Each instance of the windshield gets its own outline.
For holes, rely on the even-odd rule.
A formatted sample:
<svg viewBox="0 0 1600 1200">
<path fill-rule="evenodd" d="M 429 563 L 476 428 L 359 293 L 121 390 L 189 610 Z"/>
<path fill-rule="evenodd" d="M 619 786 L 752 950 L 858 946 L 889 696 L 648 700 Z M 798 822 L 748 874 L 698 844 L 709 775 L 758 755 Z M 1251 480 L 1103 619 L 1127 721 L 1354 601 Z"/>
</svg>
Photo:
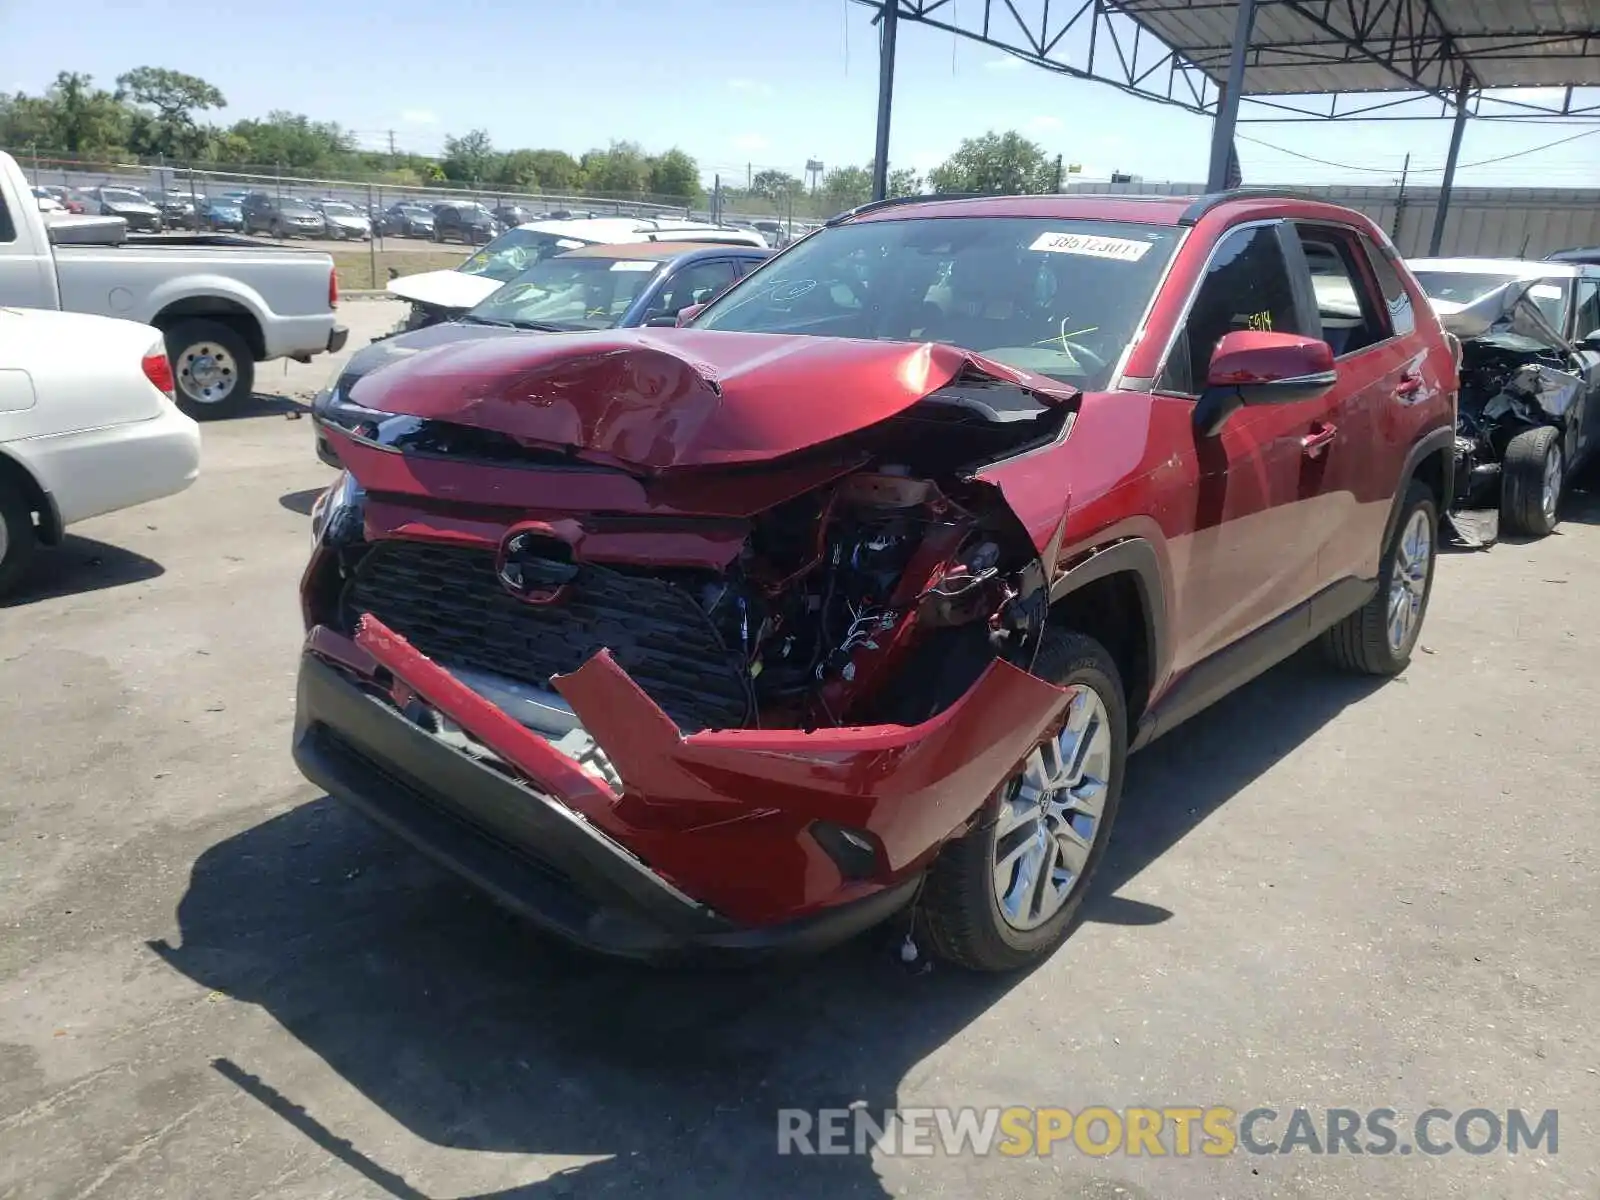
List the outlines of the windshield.
<svg viewBox="0 0 1600 1200">
<path fill-rule="evenodd" d="M 290 216 L 317 216 L 314 210 L 302 202 L 285 200 L 281 202 L 279 207 L 282 214 Z"/>
<path fill-rule="evenodd" d="M 149 204 L 148 199 L 141 194 L 130 190 L 116 189 L 102 189 L 100 194 L 103 199 L 109 202 L 132 204 Z"/>
<path fill-rule="evenodd" d="M 1092 389 L 1103 387 L 1147 306 L 1180 233 L 1178 228 L 1119 222 L 1033 218 L 960 218 L 869 220 L 825 230 L 759 269 L 706 308 L 692 323 L 697 328 L 883 340 L 948 342 L 982 354 L 999 362 Z"/>
<path fill-rule="evenodd" d="M 1513 274 L 1464 272 L 1419 271 L 1414 274 L 1428 299 L 1465 306 L 1507 285 L 1519 283 L 1529 284 L 1528 296 L 1557 333 L 1564 331 L 1567 317 L 1567 289 L 1562 279 L 1527 280 L 1522 276 Z"/>
<path fill-rule="evenodd" d="M 468 317 L 485 321 L 508 322 L 519 326 L 569 331 L 614 328 L 664 267 L 660 261 L 558 256 L 538 263 L 470 310 Z"/>
<path fill-rule="evenodd" d="M 322 209 L 326 215 L 337 216 L 359 216 L 358 212 L 353 205 L 343 202 L 323 202 Z"/>
<path fill-rule="evenodd" d="M 464 262 L 457 270 L 463 273 L 509 282 L 534 265 L 553 256 L 591 243 L 584 240 L 535 231 L 526 227 L 518 227 L 496 237 Z"/>
</svg>

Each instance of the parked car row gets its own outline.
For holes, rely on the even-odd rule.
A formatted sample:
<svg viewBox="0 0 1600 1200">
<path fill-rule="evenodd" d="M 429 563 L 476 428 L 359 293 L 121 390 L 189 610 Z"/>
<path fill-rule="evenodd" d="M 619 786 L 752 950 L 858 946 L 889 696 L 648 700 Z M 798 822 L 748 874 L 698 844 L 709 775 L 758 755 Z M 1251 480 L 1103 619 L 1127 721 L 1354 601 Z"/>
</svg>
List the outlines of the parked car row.
<svg viewBox="0 0 1600 1200">
<path fill-rule="evenodd" d="M 1600 418 L 1600 268 L 1477 260 L 1404 262 L 1380 227 L 1353 211 L 1296 197 L 1237 193 L 1191 200 L 1071 196 L 915 201 L 864 206 L 782 253 L 699 287 L 673 281 L 713 262 L 760 254 L 702 245 L 541 246 L 524 225 L 473 257 L 486 287 L 520 249 L 522 269 L 456 319 L 379 342 L 354 358 L 315 405 L 318 451 L 343 471 L 315 507 L 294 757 L 308 778 L 559 936 L 601 951 L 641 958 L 824 945 L 899 914 L 896 936 L 970 969 L 1011 970 L 1039 961 L 1067 935 L 1111 833 L 1128 755 L 1311 641 L 1337 669 L 1383 678 L 1403 671 L 1418 644 L 1433 585 L 1441 515 L 1490 486 L 1518 532 L 1546 532 Z"/>
</svg>

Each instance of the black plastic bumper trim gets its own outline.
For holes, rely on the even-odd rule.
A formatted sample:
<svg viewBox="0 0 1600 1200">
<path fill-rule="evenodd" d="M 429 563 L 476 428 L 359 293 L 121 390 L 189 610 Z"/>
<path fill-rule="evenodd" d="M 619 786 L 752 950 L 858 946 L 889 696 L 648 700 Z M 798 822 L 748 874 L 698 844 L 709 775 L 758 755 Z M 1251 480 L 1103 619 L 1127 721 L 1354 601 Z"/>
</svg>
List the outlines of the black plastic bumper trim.
<svg viewBox="0 0 1600 1200">
<path fill-rule="evenodd" d="M 919 880 L 915 877 L 857 901 L 776 926 L 740 927 L 690 900 L 566 807 L 441 742 L 313 655 L 302 656 L 294 741 L 294 758 L 305 777 L 552 935 L 603 953 L 639 959 L 679 958 L 698 951 L 755 955 L 820 951 L 883 921 L 910 901 Z"/>
</svg>

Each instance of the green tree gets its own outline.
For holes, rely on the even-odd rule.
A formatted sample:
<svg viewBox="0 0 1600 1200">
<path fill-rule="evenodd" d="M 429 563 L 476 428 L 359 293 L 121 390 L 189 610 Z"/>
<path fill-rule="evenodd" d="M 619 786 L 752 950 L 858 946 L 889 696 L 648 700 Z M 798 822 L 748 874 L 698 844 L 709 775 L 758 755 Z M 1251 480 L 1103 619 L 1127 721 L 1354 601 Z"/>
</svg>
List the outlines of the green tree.
<svg viewBox="0 0 1600 1200">
<path fill-rule="evenodd" d="M 237 122 L 226 133 L 228 160 L 261 165 L 276 164 L 301 170 L 334 170 L 348 165 L 356 150 L 354 137 L 335 123 L 314 121 L 305 115 L 275 109 L 262 120 L 248 119 Z M 214 132 L 210 142 L 215 148 L 219 136 Z"/>
<path fill-rule="evenodd" d="M 585 187 L 598 193 L 619 195 L 640 194 L 648 190 L 650 173 L 648 160 L 638 143 L 626 141 L 613 141 L 607 150 L 593 150 L 585 154 L 581 161 L 583 183 Z"/>
<path fill-rule="evenodd" d="M 59 149 L 54 139 L 52 107 L 45 98 L 30 96 L 18 91 L 13 95 L 0 98 L 0 144 L 15 149 Z"/>
<path fill-rule="evenodd" d="M 819 195 L 828 214 L 843 211 L 864 203 L 872 198 L 872 173 L 867 167 L 849 166 L 831 169 L 822 178 Z"/>
<path fill-rule="evenodd" d="M 538 186 L 545 190 L 566 190 L 578 188 L 581 180 L 581 168 L 577 159 L 562 150 L 538 149 L 527 152 L 534 169 Z"/>
<path fill-rule="evenodd" d="M 1049 192 L 1053 185 L 1053 162 L 1041 147 L 1012 130 L 1002 134 L 991 131 L 978 138 L 965 139 L 951 157 L 929 173 L 929 182 L 935 192 L 1025 194 Z"/>
<path fill-rule="evenodd" d="M 123 153 L 127 124 L 127 113 L 110 92 L 93 86 L 92 75 L 62 71 L 45 96 L 52 145 L 73 155 L 115 157 Z"/>
<path fill-rule="evenodd" d="M 787 195 L 800 193 L 803 185 L 799 179 L 780 170 L 767 169 L 754 174 L 750 191 L 754 195 L 776 200 Z"/>
<path fill-rule="evenodd" d="M 655 195 L 692 200 L 701 195 L 700 174 L 696 160 L 680 149 L 674 148 L 650 160 L 649 167 L 648 191 Z"/>
<path fill-rule="evenodd" d="M 144 66 L 118 76 L 116 99 L 127 103 L 133 109 L 129 127 L 129 146 L 137 153 L 176 156 L 197 155 L 204 147 L 208 135 L 198 127 L 195 117 L 196 112 L 225 107 L 227 101 L 217 88 L 203 79 L 170 69 Z"/>
<path fill-rule="evenodd" d="M 887 195 L 891 198 L 919 195 L 923 189 L 923 181 L 913 168 L 891 169 L 887 179 Z"/>
<path fill-rule="evenodd" d="M 460 137 L 446 136 L 444 146 L 444 152 L 440 165 L 447 179 L 472 182 L 495 178 L 499 166 L 499 157 L 487 132 L 477 128 Z"/>
</svg>

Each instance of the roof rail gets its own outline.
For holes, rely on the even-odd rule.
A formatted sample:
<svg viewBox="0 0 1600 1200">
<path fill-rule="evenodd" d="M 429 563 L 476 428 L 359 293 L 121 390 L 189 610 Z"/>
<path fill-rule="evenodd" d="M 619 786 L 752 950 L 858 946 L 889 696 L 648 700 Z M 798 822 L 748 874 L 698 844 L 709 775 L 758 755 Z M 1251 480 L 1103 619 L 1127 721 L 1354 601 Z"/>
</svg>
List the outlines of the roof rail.
<svg viewBox="0 0 1600 1200">
<path fill-rule="evenodd" d="M 868 202 L 836 215 L 824 222 L 824 227 L 832 227 L 843 223 L 861 215 L 889 207 L 916 203 L 971 199 L 991 198 L 1005 193 L 939 193 L 937 194 L 921 194 L 888 198 Z"/>
<path fill-rule="evenodd" d="M 1226 202 L 1248 199 L 1295 199 L 1330 204 L 1329 198 L 1294 189 L 1267 187 L 1242 187 L 1203 195 L 1194 199 L 1178 218 L 1178 224 L 1191 227 L 1213 209 Z"/>
</svg>

